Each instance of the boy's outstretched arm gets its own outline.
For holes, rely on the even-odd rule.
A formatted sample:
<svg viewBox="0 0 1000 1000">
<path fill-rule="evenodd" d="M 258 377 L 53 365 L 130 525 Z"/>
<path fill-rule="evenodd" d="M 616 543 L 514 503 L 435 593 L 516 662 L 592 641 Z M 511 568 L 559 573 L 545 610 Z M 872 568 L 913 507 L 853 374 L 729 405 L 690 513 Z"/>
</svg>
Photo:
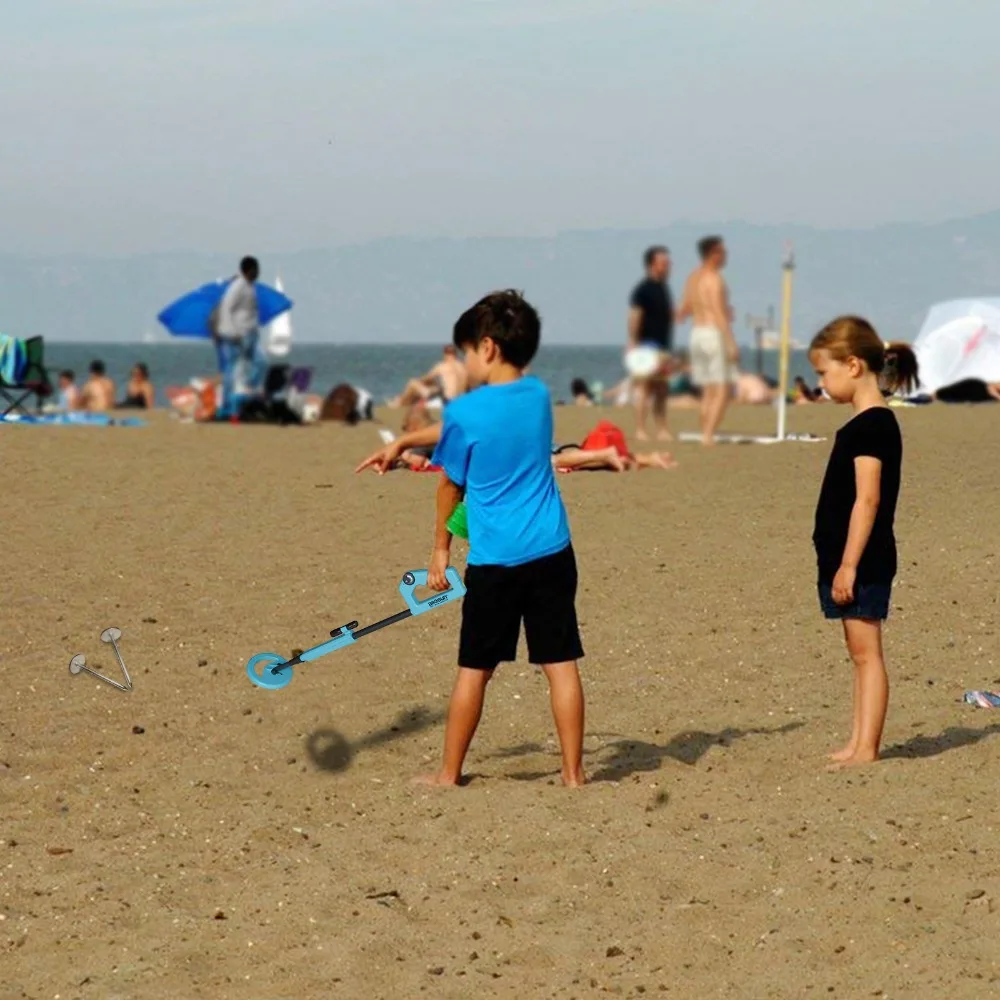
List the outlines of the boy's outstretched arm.
<svg viewBox="0 0 1000 1000">
<path fill-rule="evenodd" d="M 432 590 L 441 591 L 448 589 L 449 585 L 445 575 L 449 562 L 452 536 L 447 527 L 447 522 L 463 496 L 463 490 L 442 474 L 438 487 L 436 497 L 436 513 L 434 543 L 431 560 L 428 570 L 428 585 Z"/>
<path fill-rule="evenodd" d="M 442 427 L 442 423 L 436 423 L 427 427 L 407 433 L 370 455 L 356 468 L 354 472 L 359 473 L 368 468 L 374 468 L 381 474 L 388 470 L 405 450 L 417 447 L 429 447 L 437 444 L 440 440 Z"/>
</svg>

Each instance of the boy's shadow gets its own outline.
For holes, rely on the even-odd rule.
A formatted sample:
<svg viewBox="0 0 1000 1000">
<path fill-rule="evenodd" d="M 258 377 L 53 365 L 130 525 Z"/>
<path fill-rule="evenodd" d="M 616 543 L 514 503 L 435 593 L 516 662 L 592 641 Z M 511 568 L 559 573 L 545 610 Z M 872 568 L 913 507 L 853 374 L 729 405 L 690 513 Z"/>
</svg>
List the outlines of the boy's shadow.
<svg viewBox="0 0 1000 1000">
<path fill-rule="evenodd" d="M 379 746 L 419 732 L 437 724 L 444 719 L 445 714 L 442 710 L 432 711 L 423 705 L 415 709 L 403 710 L 390 725 L 367 735 L 351 744 L 340 732 L 330 728 L 319 729 L 310 734 L 306 741 L 306 751 L 311 761 L 318 769 L 332 773 L 342 772 L 349 767 L 358 751 Z"/>
<path fill-rule="evenodd" d="M 690 730 L 678 733 L 663 745 L 623 738 L 615 740 L 593 750 L 585 750 L 585 757 L 598 756 L 598 770 L 590 775 L 590 782 L 610 782 L 621 781 L 639 773 L 648 773 L 658 770 L 665 759 L 672 759 L 692 767 L 715 745 L 729 747 L 734 741 L 753 735 L 782 735 L 804 727 L 804 722 L 791 722 L 779 727 L 742 729 L 728 727 L 717 732 Z M 502 757 L 511 757 L 551 753 L 550 749 L 537 744 L 523 744 L 496 755 Z M 516 780 L 536 780 L 558 774 L 559 770 L 548 772 L 523 772 L 509 774 Z"/>
<path fill-rule="evenodd" d="M 881 755 L 881 759 L 922 759 L 934 757 L 954 749 L 974 745 L 991 736 L 1000 734 L 1000 722 L 981 729 L 975 729 L 964 727 L 949 727 L 937 736 L 919 734 L 902 743 L 886 748 Z"/>
</svg>

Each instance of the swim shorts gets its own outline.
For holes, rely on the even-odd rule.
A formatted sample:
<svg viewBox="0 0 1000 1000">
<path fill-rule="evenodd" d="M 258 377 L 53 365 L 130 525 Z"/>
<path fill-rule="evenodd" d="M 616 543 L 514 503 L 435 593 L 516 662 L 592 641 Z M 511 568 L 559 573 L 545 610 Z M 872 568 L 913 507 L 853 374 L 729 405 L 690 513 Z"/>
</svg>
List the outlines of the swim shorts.
<svg viewBox="0 0 1000 1000">
<path fill-rule="evenodd" d="M 691 382 L 698 387 L 733 384 L 736 380 L 736 370 L 726 357 L 725 340 L 721 331 L 715 327 L 705 326 L 696 326 L 691 331 L 690 350 Z"/>
<path fill-rule="evenodd" d="M 466 593 L 463 602 L 458 665 L 470 669 L 493 670 L 499 663 L 516 661 L 522 619 L 530 664 L 541 665 L 574 661 L 584 657 L 575 606 L 578 575 L 573 547 L 569 545 L 560 552 L 513 567 L 494 565 L 468 565 L 465 574 Z"/>
</svg>

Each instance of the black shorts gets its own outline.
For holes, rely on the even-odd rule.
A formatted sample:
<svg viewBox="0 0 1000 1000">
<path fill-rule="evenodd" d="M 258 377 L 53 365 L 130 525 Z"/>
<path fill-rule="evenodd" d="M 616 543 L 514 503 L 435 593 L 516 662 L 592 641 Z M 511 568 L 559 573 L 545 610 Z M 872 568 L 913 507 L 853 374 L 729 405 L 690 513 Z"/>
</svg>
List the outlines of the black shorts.
<svg viewBox="0 0 1000 1000">
<path fill-rule="evenodd" d="M 518 566 L 468 565 L 465 575 L 466 594 L 463 600 L 458 665 L 470 669 L 493 670 L 500 662 L 515 662 L 522 618 L 530 663 L 540 665 L 574 661 L 583 657 L 584 653 L 579 633 L 575 604 L 578 575 L 573 547 L 569 546 L 557 553 Z"/>
<path fill-rule="evenodd" d="M 838 605 L 833 599 L 831 582 L 819 581 L 818 588 L 820 607 L 826 619 L 833 620 L 858 619 L 870 621 L 885 621 L 889 616 L 891 597 L 891 584 L 883 583 L 855 583 L 854 599 L 850 604 Z"/>
</svg>

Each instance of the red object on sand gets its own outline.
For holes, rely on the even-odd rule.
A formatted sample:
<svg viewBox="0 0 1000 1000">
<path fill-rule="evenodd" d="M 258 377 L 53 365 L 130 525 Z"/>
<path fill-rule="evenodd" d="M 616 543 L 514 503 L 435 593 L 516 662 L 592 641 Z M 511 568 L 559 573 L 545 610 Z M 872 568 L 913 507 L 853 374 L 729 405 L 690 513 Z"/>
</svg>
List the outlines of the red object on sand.
<svg viewBox="0 0 1000 1000">
<path fill-rule="evenodd" d="M 601 420 L 586 437 L 581 445 L 581 450 L 602 450 L 609 447 L 614 447 L 620 456 L 624 458 L 632 458 L 631 454 L 628 449 L 625 436 L 622 430 L 608 420 Z"/>
</svg>

